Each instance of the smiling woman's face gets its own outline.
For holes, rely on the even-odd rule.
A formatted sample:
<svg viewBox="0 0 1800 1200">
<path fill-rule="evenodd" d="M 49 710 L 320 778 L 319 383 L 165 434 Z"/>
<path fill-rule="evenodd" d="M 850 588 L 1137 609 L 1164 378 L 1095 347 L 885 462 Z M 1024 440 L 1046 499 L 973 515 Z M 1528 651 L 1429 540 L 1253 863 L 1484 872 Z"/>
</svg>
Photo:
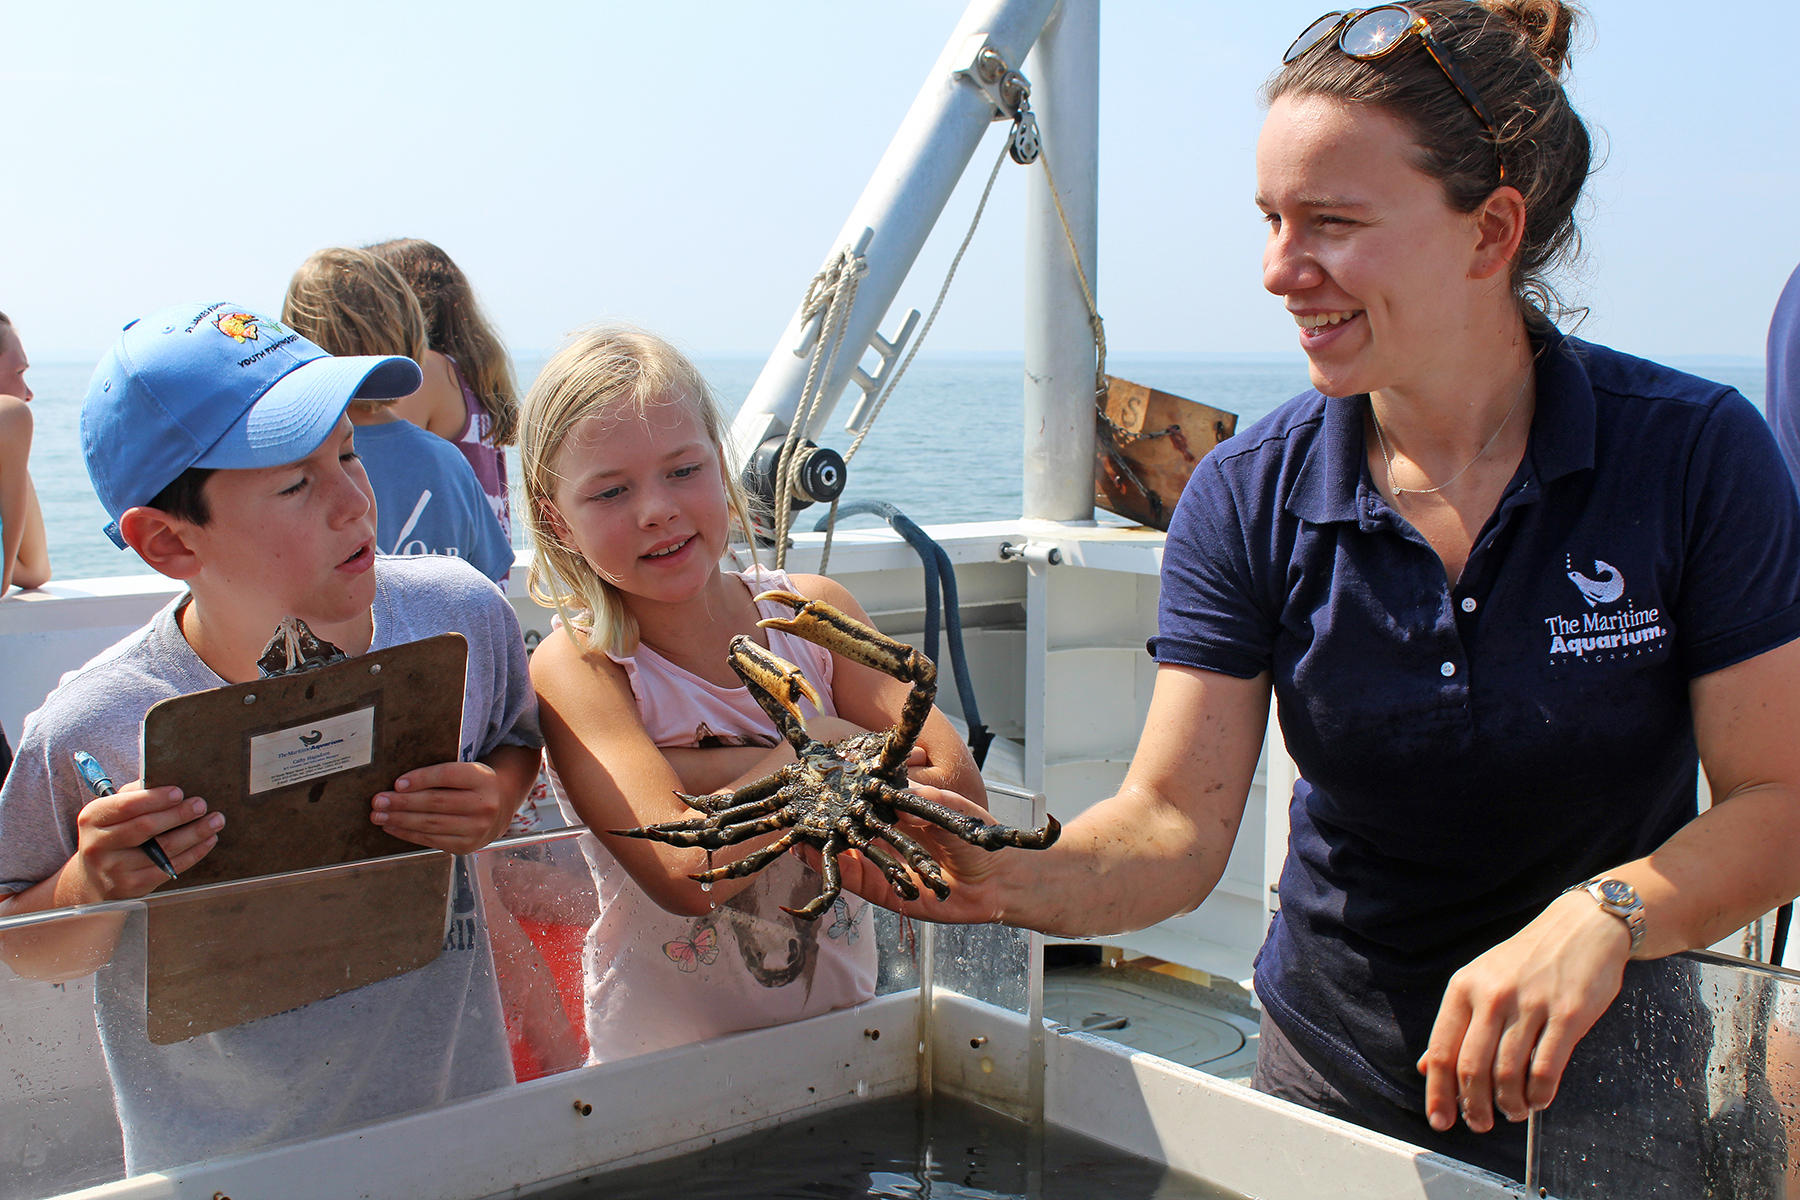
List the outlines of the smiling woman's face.
<svg viewBox="0 0 1800 1200">
<path fill-rule="evenodd" d="M 1264 261 L 1264 287 L 1281 298 L 1298 323 L 1314 386 L 1327 395 L 1344 396 L 1404 385 L 1450 360 L 1465 343 L 1480 299 L 1493 293 L 1493 282 L 1472 279 L 1470 271 L 1479 235 L 1475 218 L 1449 209 L 1440 184 L 1413 166 L 1414 142 L 1406 126 L 1381 111 L 1320 96 L 1286 94 L 1272 103 L 1257 146 L 1257 202 L 1270 226 Z"/>
</svg>

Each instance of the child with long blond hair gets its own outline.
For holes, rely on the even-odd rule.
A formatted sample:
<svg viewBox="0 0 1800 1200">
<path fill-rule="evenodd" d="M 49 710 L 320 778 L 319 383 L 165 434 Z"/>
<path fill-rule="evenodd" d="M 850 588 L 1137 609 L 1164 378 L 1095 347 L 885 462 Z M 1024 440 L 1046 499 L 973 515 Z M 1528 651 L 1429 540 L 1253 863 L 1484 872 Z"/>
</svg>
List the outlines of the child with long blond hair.
<svg viewBox="0 0 1800 1200">
<path fill-rule="evenodd" d="M 512 527 L 504 447 L 515 442 L 518 420 L 517 388 L 508 354 L 487 319 L 464 273 L 444 250 L 428 240 L 399 237 L 364 248 L 396 269 L 416 294 L 423 313 L 428 350 L 424 358 L 425 380 L 418 393 L 408 399 L 407 419 L 454 444 L 471 465 L 508 540 Z"/>
<path fill-rule="evenodd" d="M 437 554 L 462 558 L 504 587 L 514 559 L 512 548 L 475 473 L 452 443 L 432 436 L 410 419 L 412 396 L 398 400 L 352 401 L 348 416 L 357 429 L 355 442 L 377 496 L 379 552 L 396 555 Z M 404 355 L 429 370 L 425 320 L 417 297 L 398 270 L 365 250 L 333 246 L 311 254 L 291 278 L 283 303 L 282 322 L 334 355 Z"/>
<path fill-rule="evenodd" d="M 815 922 L 787 914 L 820 893 L 821 876 L 792 854 L 748 878 L 722 880 L 705 889 L 688 875 L 741 858 L 771 841 L 772 834 L 714 852 L 613 836 L 609 831 L 693 816 L 674 795 L 721 792 L 762 777 L 795 757 L 727 663 L 730 639 L 744 634 L 801 667 L 820 692 L 824 711 L 806 710 L 810 732 L 826 741 L 894 724 L 909 690 L 906 684 L 756 621 L 792 610 L 754 597 L 778 588 L 827 601 L 860 620 L 868 619 L 850 593 L 826 577 L 721 568 L 734 527 L 747 528 L 743 497 L 724 460 L 722 422 L 704 378 L 684 356 L 652 333 L 606 325 L 579 333 L 549 361 L 525 400 L 521 446 L 528 520 L 535 552 L 530 581 L 534 596 L 561 612 L 564 624 L 534 652 L 532 670 L 559 796 L 596 835 L 586 846 L 603 910 L 588 936 L 584 961 L 591 1062 L 617 1059 L 732 1031 L 779 1024 L 871 998 L 877 962 L 864 901 L 846 892 Z M 945 717 L 934 709 L 924 728 L 912 777 L 978 799 L 985 795 L 974 761 Z"/>
</svg>

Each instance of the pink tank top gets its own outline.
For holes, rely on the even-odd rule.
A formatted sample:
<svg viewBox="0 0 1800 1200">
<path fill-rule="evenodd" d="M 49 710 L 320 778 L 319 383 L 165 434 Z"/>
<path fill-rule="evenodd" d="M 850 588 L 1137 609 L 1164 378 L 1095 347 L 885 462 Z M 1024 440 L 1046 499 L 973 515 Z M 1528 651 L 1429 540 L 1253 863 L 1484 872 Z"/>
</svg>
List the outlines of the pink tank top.
<svg viewBox="0 0 1800 1200">
<path fill-rule="evenodd" d="M 611 1061 L 737 1031 L 784 1023 L 863 1002 L 873 997 L 878 963 L 869 903 L 845 891 L 831 909 L 812 922 L 793 918 L 781 906 L 797 907 L 819 893 L 821 877 L 792 854 L 759 872 L 752 884 L 704 917 L 690 918 L 669 913 L 651 900 L 603 845 L 590 835 L 581 839 L 597 888 L 601 914 L 587 935 L 583 960 L 590 1062 Z M 641 645 L 634 655 L 615 659 L 625 668 L 644 725 L 657 746 L 774 745 L 779 734 L 745 687 L 722 688 L 672 663 L 649 647 Z M 825 700 L 824 715 L 837 715 L 831 698 L 832 660 L 828 651 L 777 630 L 768 630 L 771 650 L 801 667 Z M 785 573 L 760 569 L 736 574 L 753 592 L 792 588 Z M 763 616 L 792 615 L 787 607 L 768 601 L 759 606 Z M 570 822 L 579 824 L 553 772 L 553 786 Z"/>
</svg>

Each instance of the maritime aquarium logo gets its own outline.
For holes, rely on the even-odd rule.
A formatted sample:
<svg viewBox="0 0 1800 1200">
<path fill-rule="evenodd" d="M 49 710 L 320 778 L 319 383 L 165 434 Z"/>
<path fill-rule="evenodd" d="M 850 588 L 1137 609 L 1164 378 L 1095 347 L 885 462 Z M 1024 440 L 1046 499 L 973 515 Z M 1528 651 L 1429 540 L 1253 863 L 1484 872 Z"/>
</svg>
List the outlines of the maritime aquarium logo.
<svg viewBox="0 0 1800 1200">
<path fill-rule="evenodd" d="M 1625 598 L 1626 582 L 1621 570 L 1599 559 L 1592 560 L 1593 576 L 1575 569 L 1572 560 L 1565 558 L 1565 573 L 1588 610 L 1543 618 L 1550 637 L 1548 652 L 1553 663 L 1572 661 L 1607 661 L 1659 651 L 1665 647 L 1668 631 L 1660 622 L 1662 614 L 1657 607 L 1638 609 L 1630 598 Z M 1622 611 L 1613 609 L 1623 597 L 1625 606 Z"/>
</svg>

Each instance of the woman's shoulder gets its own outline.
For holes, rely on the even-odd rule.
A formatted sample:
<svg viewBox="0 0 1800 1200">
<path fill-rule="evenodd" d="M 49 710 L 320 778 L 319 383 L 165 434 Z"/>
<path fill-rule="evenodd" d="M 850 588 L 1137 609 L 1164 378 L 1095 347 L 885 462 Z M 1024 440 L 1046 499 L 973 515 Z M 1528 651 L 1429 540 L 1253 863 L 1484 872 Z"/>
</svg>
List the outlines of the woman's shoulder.
<svg viewBox="0 0 1800 1200">
<path fill-rule="evenodd" d="M 1293 397 L 1250 425 L 1248 429 L 1235 433 L 1208 455 L 1223 470 L 1230 463 L 1235 470 L 1251 469 L 1255 463 L 1283 459 L 1295 453 L 1305 454 L 1324 428 L 1328 405 L 1350 403 L 1345 400 L 1332 400 L 1314 389 L 1309 389 Z"/>
<path fill-rule="evenodd" d="M 1735 395 L 1740 395 L 1734 387 L 1660 363 L 1570 337 L 1563 340 L 1562 347 L 1579 362 L 1594 392 L 1624 401 L 1662 401 L 1713 408 Z"/>
</svg>

